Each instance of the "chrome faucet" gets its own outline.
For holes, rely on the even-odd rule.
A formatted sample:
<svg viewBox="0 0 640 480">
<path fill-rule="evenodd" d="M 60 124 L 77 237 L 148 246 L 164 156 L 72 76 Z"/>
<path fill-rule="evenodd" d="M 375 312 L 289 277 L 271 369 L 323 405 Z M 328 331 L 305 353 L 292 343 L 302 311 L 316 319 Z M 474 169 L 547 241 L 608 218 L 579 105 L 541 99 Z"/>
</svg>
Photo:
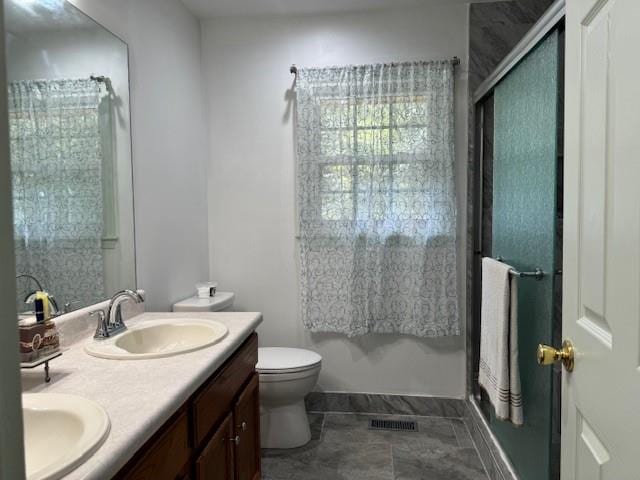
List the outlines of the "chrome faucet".
<svg viewBox="0 0 640 480">
<path fill-rule="evenodd" d="M 90 316 L 99 315 L 99 320 L 94 339 L 98 340 L 102 340 L 124 332 L 127 328 L 122 318 L 122 304 L 130 299 L 138 303 L 142 303 L 145 299 L 139 294 L 131 290 L 122 290 L 113 295 L 108 306 L 106 316 L 104 310 L 99 310 L 90 312 Z"/>
<path fill-rule="evenodd" d="M 43 287 L 41 282 L 34 276 L 30 274 L 20 274 L 16 276 L 16 280 L 23 278 L 29 279 L 34 282 L 37 286 L 37 290 L 33 291 L 26 295 L 23 301 L 26 304 L 33 304 L 35 301 L 37 292 L 39 291 L 44 293 L 48 298 L 51 310 L 51 317 L 57 317 L 62 313 L 59 308 L 56 300 L 54 296 L 45 291 Z"/>
</svg>

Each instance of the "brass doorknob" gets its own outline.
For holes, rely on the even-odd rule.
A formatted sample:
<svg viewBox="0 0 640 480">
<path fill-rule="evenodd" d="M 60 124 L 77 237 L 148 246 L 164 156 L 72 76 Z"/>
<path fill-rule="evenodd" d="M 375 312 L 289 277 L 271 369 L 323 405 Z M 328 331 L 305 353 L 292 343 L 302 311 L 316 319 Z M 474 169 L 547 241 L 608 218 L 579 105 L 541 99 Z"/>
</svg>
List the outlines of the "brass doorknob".
<svg viewBox="0 0 640 480">
<path fill-rule="evenodd" d="M 574 363 L 575 353 L 574 348 L 570 340 L 565 340 L 562 345 L 562 349 L 556 349 L 550 346 L 541 344 L 538 346 L 537 353 L 537 360 L 539 365 L 549 365 L 561 361 L 568 372 L 572 372 L 574 368 Z"/>
</svg>

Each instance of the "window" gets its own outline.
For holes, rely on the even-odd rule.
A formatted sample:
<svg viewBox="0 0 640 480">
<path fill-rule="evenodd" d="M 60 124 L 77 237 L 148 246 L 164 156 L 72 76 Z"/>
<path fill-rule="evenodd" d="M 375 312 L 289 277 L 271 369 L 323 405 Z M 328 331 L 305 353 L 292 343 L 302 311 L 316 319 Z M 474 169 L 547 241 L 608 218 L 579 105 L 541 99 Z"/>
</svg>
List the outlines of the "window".
<svg viewBox="0 0 640 480">
<path fill-rule="evenodd" d="M 323 161 L 319 170 L 321 199 L 320 215 L 323 222 L 364 220 L 383 221 L 388 218 L 400 221 L 424 218 L 429 196 L 425 194 L 424 179 L 428 176 L 424 162 L 413 160 L 425 152 L 428 139 L 424 96 L 387 96 L 372 98 L 359 98 L 354 101 L 345 99 L 321 99 L 320 104 L 320 142 Z"/>
</svg>

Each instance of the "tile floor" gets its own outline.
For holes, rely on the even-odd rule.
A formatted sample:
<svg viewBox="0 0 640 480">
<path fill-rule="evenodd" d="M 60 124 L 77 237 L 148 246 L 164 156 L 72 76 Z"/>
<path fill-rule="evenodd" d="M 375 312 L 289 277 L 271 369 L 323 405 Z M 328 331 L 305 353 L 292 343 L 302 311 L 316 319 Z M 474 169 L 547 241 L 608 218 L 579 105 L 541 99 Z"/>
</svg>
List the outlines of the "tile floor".
<svg viewBox="0 0 640 480">
<path fill-rule="evenodd" d="M 294 450 L 263 450 L 262 466 L 263 470 L 263 480 L 489 480 L 463 420 L 435 417 L 427 417 L 359 414 L 313 413 L 309 415 L 313 439 L 309 444 Z M 368 418 L 413 419 L 418 422 L 419 432 L 372 431 L 368 429 Z"/>
</svg>

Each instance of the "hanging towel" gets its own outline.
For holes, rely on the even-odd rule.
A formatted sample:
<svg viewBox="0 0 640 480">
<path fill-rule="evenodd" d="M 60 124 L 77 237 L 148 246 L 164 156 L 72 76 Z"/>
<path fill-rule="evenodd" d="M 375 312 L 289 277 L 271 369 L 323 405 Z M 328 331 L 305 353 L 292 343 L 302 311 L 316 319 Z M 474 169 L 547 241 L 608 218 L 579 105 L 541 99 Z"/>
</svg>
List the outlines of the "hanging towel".
<svg viewBox="0 0 640 480">
<path fill-rule="evenodd" d="M 511 422 L 515 425 L 523 425 L 523 410 L 518 357 L 517 298 L 517 279 L 510 275 L 511 266 L 490 258 L 482 258 L 482 297 L 479 383 L 486 391 L 495 410 L 496 417 L 502 420 Z"/>
</svg>

